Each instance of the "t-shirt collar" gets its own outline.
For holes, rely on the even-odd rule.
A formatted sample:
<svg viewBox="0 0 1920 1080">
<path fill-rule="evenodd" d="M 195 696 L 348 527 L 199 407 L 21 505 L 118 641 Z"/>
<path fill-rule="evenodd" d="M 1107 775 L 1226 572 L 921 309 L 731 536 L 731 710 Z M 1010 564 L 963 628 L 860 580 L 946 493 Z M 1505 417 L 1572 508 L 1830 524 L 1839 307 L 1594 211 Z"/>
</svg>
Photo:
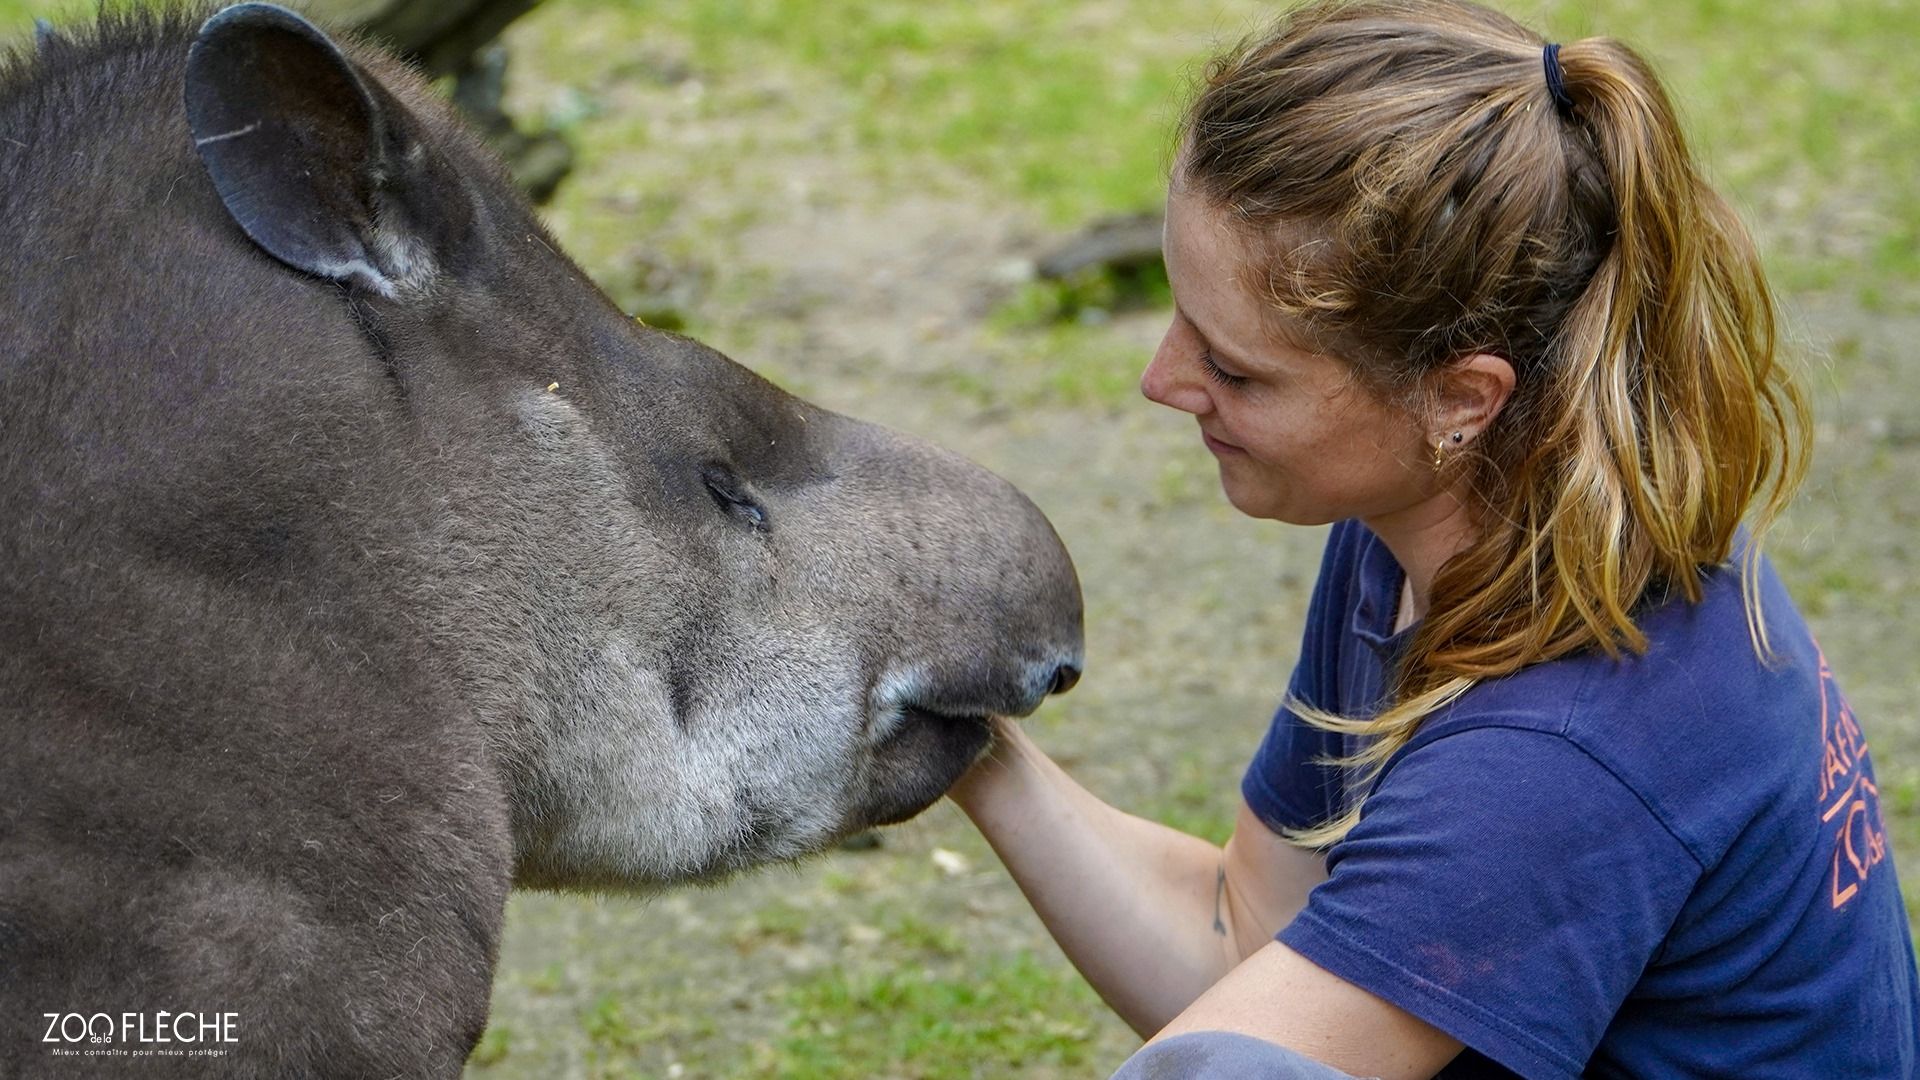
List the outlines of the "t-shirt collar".
<svg viewBox="0 0 1920 1080">
<path fill-rule="evenodd" d="M 1363 541 L 1357 567 L 1358 602 L 1354 606 L 1350 627 L 1352 636 L 1366 645 L 1385 663 L 1390 663 L 1411 636 L 1413 626 L 1394 634 L 1393 628 L 1405 575 L 1389 549 L 1371 530 L 1362 525 Z"/>
</svg>

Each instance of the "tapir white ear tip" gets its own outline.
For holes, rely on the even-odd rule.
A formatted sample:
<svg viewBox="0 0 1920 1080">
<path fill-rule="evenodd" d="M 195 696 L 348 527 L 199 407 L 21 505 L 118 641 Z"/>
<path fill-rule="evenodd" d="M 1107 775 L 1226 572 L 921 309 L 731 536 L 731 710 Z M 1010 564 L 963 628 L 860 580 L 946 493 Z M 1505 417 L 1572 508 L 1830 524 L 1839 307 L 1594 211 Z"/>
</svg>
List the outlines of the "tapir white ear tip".
<svg viewBox="0 0 1920 1080">
<path fill-rule="evenodd" d="M 351 281 L 387 299 L 397 299 L 398 290 L 393 281 L 378 269 L 361 258 L 339 262 L 331 261 L 315 263 L 313 270 L 317 275 L 339 281 Z"/>
<path fill-rule="evenodd" d="M 276 4 L 259 2 L 247 2 L 229 6 L 218 11 L 207 19 L 200 28 L 200 35 L 215 32 L 236 21 L 263 20 L 277 22 L 283 25 L 314 29 L 309 21 L 290 9 Z"/>
</svg>

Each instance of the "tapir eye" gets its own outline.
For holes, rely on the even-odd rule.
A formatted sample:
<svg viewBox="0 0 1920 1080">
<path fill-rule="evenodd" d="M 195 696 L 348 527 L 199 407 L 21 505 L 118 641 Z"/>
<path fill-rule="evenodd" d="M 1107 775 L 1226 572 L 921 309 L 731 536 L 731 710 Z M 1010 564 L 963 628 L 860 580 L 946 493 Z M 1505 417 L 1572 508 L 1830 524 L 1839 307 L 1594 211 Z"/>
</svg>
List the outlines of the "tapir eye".
<svg viewBox="0 0 1920 1080">
<path fill-rule="evenodd" d="M 749 495 L 742 481 L 730 468 L 722 464 L 712 463 L 702 467 L 701 472 L 704 485 L 719 506 L 757 531 L 768 531 L 771 527 L 764 507 Z"/>
</svg>

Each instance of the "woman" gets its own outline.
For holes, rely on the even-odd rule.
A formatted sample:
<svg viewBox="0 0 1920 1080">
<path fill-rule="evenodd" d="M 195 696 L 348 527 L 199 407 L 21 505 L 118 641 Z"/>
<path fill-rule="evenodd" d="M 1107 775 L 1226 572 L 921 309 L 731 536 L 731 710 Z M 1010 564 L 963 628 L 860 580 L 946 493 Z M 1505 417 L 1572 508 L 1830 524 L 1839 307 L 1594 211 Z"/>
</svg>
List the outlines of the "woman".
<svg viewBox="0 0 1920 1080">
<path fill-rule="evenodd" d="M 1860 728 L 1757 543 L 1802 476 L 1808 447 L 1805 399 L 1774 359 L 1772 308 L 1757 256 L 1739 223 L 1695 171 L 1662 88 L 1638 55 L 1608 38 L 1554 46 L 1503 16 L 1463 2 L 1314 2 L 1215 64 L 1187 118 L 1168 198 L 1166 256 L 1177 312 L 1142 382 L 1149 399 L 1194 415 L 1232 504 L 1249 515 L 1333 527 L 1288 696 L 1242 782 L 1244 804 L 1225 850 L 1107 807 L 1063 774 L 1014 726 L 953 795 L 990 840 L 1069 957 L 1121 1016 L 1154 1042 L 1122 1075 L 1478 1076 L 1675 1075 L 1913 1076 L 1919 1001 L 1913 952 Z"/>
</svg>

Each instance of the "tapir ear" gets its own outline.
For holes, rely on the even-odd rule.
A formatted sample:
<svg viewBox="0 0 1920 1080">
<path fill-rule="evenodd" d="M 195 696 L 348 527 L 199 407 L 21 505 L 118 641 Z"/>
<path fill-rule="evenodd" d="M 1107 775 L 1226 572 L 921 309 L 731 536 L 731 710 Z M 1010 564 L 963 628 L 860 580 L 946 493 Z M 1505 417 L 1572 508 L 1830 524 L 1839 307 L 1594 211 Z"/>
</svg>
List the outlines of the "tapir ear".
<svg viewBox="0 0 1920 1080">
<path fill-rule="evenodd" d="M 373 80 L 361 72 L 324 33 L 293 12 L 272 4 L 245 3 L 220 11 L 204 24 L 188 55 L 185 83 L 186 116 L 196 148 L 228 212 L 252 240 L 278 260 L 308 273 L 394 296 L 398 286 L 429 272 L 436 242 L 446 242 L 448 227 L 464 224 L 460 184 L 438 185 L 427 173 L 439 159 L 416 138 L 416 121 Z"/>
</svg>

